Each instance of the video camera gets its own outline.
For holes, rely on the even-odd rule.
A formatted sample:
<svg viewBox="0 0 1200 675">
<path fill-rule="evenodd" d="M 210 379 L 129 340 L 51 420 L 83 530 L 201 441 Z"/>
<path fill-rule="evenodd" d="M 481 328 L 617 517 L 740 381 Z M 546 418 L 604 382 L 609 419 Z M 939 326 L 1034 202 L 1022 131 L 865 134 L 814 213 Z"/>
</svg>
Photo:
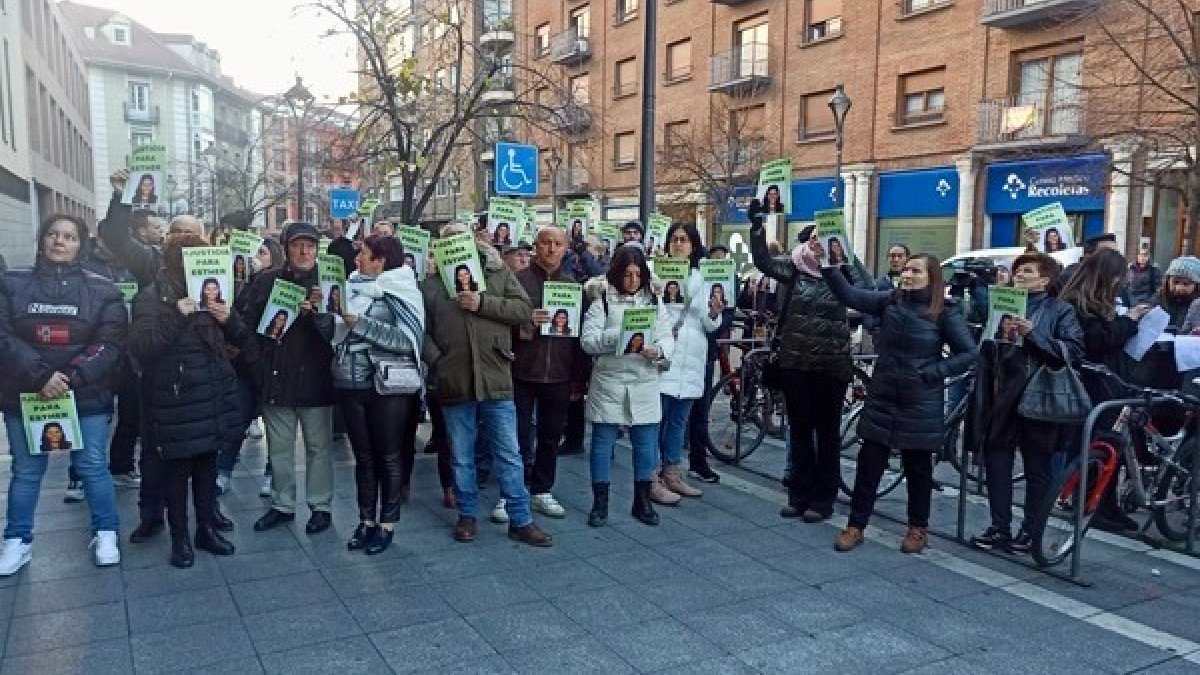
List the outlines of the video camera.
<svg viewBox="0 0 1200 675">
<path fill-rule="evenodd" d="M 988 258 L 970 258 L 954 264 L 953 273 L 948 282 L 951 295 L 955 297 L 961 297 L 965 291 L 973 287 L 993 285 L 997 283 L 998 267 L 994 261 Z"/>
</svg>

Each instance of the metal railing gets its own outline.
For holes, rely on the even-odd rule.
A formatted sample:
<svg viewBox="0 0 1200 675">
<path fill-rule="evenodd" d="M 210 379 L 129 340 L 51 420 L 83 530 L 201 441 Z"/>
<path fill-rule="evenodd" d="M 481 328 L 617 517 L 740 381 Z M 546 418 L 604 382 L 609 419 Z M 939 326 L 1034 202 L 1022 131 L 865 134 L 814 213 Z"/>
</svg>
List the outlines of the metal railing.
<svg viewBox="0 0 1200 675">
<path fill-rule="evenodd" d="M 129 102 L 123 102 L 123 112 L 125 121 L 129 122 L 153 124 L 158 124 L 160 120 L 160 108 L 156 105 L 147 107 L 145 109 L 133 107 Z"/>
<path fill-rule="evenodd" d="M 727 89 L 749 84 L 762 83 L 769 80 L 769 45 L 762 43 L 748 43 L 711 56 L 709 62 L 709 88 L 713 90 Z"/>
<path fill-rule="evenodd" d="M 511 10 L 507 11 L 498 11 L 488 12 L 483 15 L 483 23 L 482 30 L 485 35 L 491 33 L 513 32 L 515 29 L 515 22 Z"/>
<path fill-rule="evenodd" d="M 578 28 L 573 27 L 554 36 L 551 42 L 551 58 L 555 63 L 580 62 L 591 56 L 590 42 L 586 34 L 581 34 Z"/>
<path fill-rule="evenodd" d="M 593 120 L 591 109 L 587 104 L 571 100 L 567 100 L 551 113 L 551 125 L 556 129 L 569 132 L 580 132 L 590 127 Z"/>
<path fill-rule="evenodd" d="M 898 0 L 899 12 L 902 17 L 918 13 L 941 6 L 952 4 L 953 0 Z"/>
<path fill-rule="evenodd" d="M 984 0 L 981 21 L 985 24 L 993 24 L 1002 27 L 1040 20 L 1073 11 L 1089 4 L 1094 4 L 1097 0 Z"/>
<path fill-rule="evenodd" d="M 978 142 L 986 144 L 1083 135 L 1085 128 L 1086 97 L 1082 91 L 1065 91 L 1059 96 L 1042 92 L 1018 95 L 980 102 Z"/>
</svg>

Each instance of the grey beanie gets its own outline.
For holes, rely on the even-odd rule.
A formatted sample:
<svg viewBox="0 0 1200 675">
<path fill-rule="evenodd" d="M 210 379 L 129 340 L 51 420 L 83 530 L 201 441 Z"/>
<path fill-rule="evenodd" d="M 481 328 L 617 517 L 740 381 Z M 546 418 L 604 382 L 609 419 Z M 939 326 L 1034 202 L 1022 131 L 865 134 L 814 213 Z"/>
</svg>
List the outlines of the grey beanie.
<svg viewBox="0 0 1200 675">
<path fill-rule="evenodd" d="M 1200 258 L 1192 256 L 1183 256 L 1172 260 L 1166 272 L 1166 276 L 1171 276 L 1180 277 L 1188 279 L 1194 283 L 1200 284 Z"/>
</svg>

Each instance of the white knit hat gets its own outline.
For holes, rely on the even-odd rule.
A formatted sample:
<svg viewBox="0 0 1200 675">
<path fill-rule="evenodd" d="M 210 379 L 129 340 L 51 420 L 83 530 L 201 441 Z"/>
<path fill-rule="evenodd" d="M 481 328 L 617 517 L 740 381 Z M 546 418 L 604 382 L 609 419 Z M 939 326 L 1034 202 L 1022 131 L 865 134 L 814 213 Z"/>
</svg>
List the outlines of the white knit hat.
<svg viewBox="0 0 1200 675">
<path fill-rule="evenodd" d="M 1188 279 L 1194 283 L 1200 284 L 1200 258 L 1192 256 L 1183 256 L 1172 260 L 1166 272 L 1166 276 L 1171 276 L 1180 277 Z"/>
</svg>

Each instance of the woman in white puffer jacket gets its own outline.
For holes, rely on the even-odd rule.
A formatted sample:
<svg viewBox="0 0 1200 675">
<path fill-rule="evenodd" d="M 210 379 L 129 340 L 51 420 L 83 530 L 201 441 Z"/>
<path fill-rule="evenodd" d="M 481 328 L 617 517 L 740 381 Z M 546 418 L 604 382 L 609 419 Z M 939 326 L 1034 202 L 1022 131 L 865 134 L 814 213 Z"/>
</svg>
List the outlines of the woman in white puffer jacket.
<svg viewBox="0 0 1200 675">
<path fill-rule="evenodd" d="M 673 352 L 673 341 L 666 312 L 651 290 L 651 274 L 640 246 L 624 245 L 616 250 L 607 275 L 588 281 L 590 303 L 581 329 L 581 346 L 585 352 L 596 357 L 589 385 L 585 416 L 592 425 L 590 469 L 594 500 L 587 524 L 597 528 L 607 522 L 611 464 L 619 427 L 628 427 L 634 462 L 635 490 L 632 515 L 645 524 L 658 525 L 658 517 L 650 503 L 650 489 L 657 460 L 659 423 L 661 416 L 659 392 L 660 366 L 665 365 L 664 355 Z M 657 307 L 656 326 L 639 340 L 644 346 L 640 353 L 617 353 L 623 336 L 622 321 L 625 310 L 633 307 Z"/>
<path fill-rule="evenodd" d="M 666 250 L 671 258 L 689 260 L 690 268 L 684 303 L 669 305 L 667 312 L 674 341 L 674 350 L 666 354 L 671 366 L 660 378 L 662 417 L 660 427 L 661 475 L 657 475 L 650 495 L 654 501 L 666 505 L 677 505 L 682 497 L 700 497 L 703 492 L 685 483 L 682 465 L 683 445 L 691 409 L 694 403 L 705 394 L 705 377 L 709 334 L 716 331 L 720 326 L 723 303 L 709 300 L 698 266 L 703 254 L 699 233 L 693 225 L 676 223 L 667 231 Z"/>
</svg>

